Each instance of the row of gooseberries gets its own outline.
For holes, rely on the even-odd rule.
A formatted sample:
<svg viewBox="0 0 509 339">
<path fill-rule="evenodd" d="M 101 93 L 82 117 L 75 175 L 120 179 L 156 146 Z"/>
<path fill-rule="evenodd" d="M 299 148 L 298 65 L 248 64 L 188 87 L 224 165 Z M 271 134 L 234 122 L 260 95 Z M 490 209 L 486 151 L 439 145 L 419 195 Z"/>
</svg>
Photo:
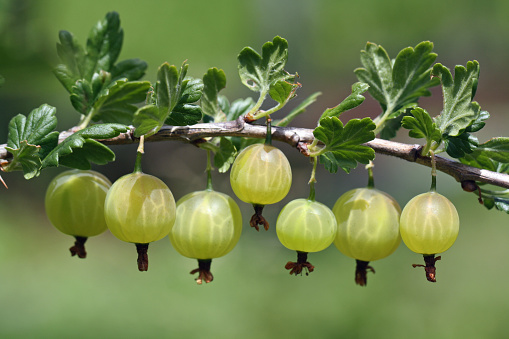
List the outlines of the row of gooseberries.
<svg viewBox="0 0 509 339">
<path fill-rule="evenodd" d="M 141 172 L 138 166 L 133 173 L 121 177 L 112 185 L 106 177 L 94 171 L 71 170 L 60 174 L 48 186 L 45 202 L 48 218 L 57 229 L 76 238 L 75 245 L 70 249 L 72 254 L 82 258 L 86 257 L 84 243 L 88 237 L 98 235 L 108 228 L 112 234 L 121 240 L 135 244 L 138 252 L 138 269 L 145 272 L 148 268 L 148 244 L 168 236 L 174 248 L 184 256 L 198 260 L 198 268 L 190 272 L 198 274 L 197 283 L 211 282 L 213 277 L 210 271 L 211 260 L 229 253 L 239 240 L 242 229 L 242 217 L 239 207 L 230 196 L 212 190 L 209 158 L 207 189 L 185 195 L 176 204 L 170 189 L 158 178 Z M 296 199 L 284 206 L 277 219 L 276 230 L 280 242 L 286 247 L 297 252 L 297 262 L 288 262 L 285 267 L 294 275 L 311 272 L 315 269 L 307 260 L 307 253 L 323 250 L 333 243 L 344 254 L 357 260 L 355 280 L 358 285 L 367 285 L 366 272 L 373 269 L 368 262 L 384 258 L 395 251 L 401 240 L 413 251 L 424 255 L 426 276 L 429 281 L 435 282 L 435 254 L 444 252 L 454 243 L 459 231 L 459 218 L 454 206 L 448 199 L 432 190 L 417 196 L 408 202 L 403 211 L 392 197 L 374 188 L 371 179 L 368 187 L 348 191 L 339 198 L 332 209 L 314 199 L 314 186 L 309 199 Z M 241 151 L 231 169 L 230 179 L 233 191 L 240 200 L 254 205 L 255 213 L 249 223 L 258 230 L 258 224 L 268 229 L 268 224 L 261 214 L 264 205 L 276 203 L 284 198 L 290 189 L 292 177 L 290 165 L 284 154 L 275 147 L 265 144 L 254 144 Z"/>
</svg>

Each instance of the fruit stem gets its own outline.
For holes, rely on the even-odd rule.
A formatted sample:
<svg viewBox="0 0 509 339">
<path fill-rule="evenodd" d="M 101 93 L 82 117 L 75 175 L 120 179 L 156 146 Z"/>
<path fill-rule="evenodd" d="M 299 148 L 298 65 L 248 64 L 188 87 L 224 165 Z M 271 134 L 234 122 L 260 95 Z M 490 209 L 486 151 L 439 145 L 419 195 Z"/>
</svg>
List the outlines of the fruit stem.
<svg viewBox="0 0 509 339">
<path fill-rule="evenodd" d="M 430 189 L 431 192 L 436 192 L 436 161 L 434 152 L 431 149 L 429 152 L 431 157 L 431 161 L 432 169 L 431 173 L 432 177 L 432 181 Z"/>
<path fill-rule="evenodd" d="M 207 185 L 206 189 L 209 190 L 213 190 L 212 182 L 212 178 L 211 174 L 212 170 L 211 159 L 211 151 L 209 150 L 207 150 L 207 165 L 206 169 L 207 173 Z"/>
<path fill-rule="evenodd" d="M 436 282 L 436 269 L 435 265 L 436 261 L 441 260 L 441 256 L 439 256 L 435 258 L 434 254 L 430 255 L 423 255 L 424 260 L 426 265 L 416 264 L 411 265 L 415 268 L 416 267 L 424 267 L 427 280 L 430 282 Z"/>
<path fill-rule="evenodd" d="M 136 159 L 133 173 L 141 173 L 142 171 L 141 163 L 142 157 L 144 153 L 144 136 L 143 134 L 140 138 L 139 145 L 137 151 L 137 155 Z"/>
<path fill-rule="evenodd" d="M 75 236 L 76 242 L 75 240 L 74 246 L 73 246 L 69 249 L 71 253 L 72 257 L 76 255 L 80 258 L 86 258 L 87 253 L 86 252 L 85 247 L 84 245 L 88 238 L 86 237 L 79 236 Z"/>
<path fill-rule="evenodd" d="M 198 268 L 191 271 L 190 274 L 200 273 L 199 274 L 198 278 L 195 279 L 198 285 L 201 285 L 205 280 L 205 283 L 209 283 L 213 281 L 213 276 L 210 270 L 212 259 L 198 259 Z"/>
<path fill-rule="evenodd" d="M 374 273 L 375 273 L 375 271 L 373 267 L 369 266 L 369 261 L 356 260 L 356 264 L 355 279 L 356 284 L 362 286 L 366 286 L 367 284 L 367 272 L 370 271 Z"/>
<path fill-rule="evenodd" d="M 368 181 L 367 188 L 372 189 L 375 187 L 374 184 L 373 169 L 374 165 L 372 161 L 369 161 L 369 164 L 365 167 L 368 171 Z"/>
<path fill-rule="evenodd" d="M 259 230 L 259 225 L 263 226 L 265 230 L 269 230 L 269 224 L 262 214 L 264 206 L 264 205 L 253 204 L 254 209 L 255 213 L 251 218 L 250 221 L 250 226 L 255 228 L 258 232 Z"/>
<path fill-rule="evenodd" d="M 314 266 L 310 263 L 307 260 L 307 258 L 308 252 L 297 251 L 297 262 L 292 262 L 290 261 L 285 265 L 285 269 L 290 270 L 289 275 L 295 274 L 295 276 L 299 275 L 302 275 L 302 270 L 306 270 L 306 275 L 307 277 L 310 273 L 314 271 Z"/>
<path fill-rule="evenodd" d="M 313 165 L 313 167 L 310 179 L 308 183 L 309 183 L 310 187 L 310 193 L 308 199 L 308 200 L 313 201 L 315 201 L 315 191 L 316 175 L 317 161 L 317 157 L 312 157 Z"/>
<path fill-rule="evenodd" d="M 267 130 L 266 134 L 265 145 L 272 145 L 272 139 L 271 124 L 272 120 L 269 115 L 268 117 L 267 115 L 266 120 Z"/>
<path fill-rule="evenodd" d="M 135 243 L 138 255 L 137 264 L 138 262 L 138 267 L 139 271 L 147 271 L 148 269 L 148 249 L 149 245 L 150 244 L 146 243 L 147 244 Z"/>
</svg>

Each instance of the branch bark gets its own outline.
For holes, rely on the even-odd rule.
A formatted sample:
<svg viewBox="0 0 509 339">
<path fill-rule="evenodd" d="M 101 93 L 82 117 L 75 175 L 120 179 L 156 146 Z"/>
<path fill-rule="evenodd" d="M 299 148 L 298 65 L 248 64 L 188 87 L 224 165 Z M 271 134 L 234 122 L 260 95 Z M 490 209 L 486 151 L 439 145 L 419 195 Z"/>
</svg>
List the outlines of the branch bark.
<svg viewBox="0 0 509 339">
<path fill-rule="evenodd" d="M 258 138 L 265 138 L 266 132 L 266 126 L 246 123 L 240 118 L 234 121 L 219 123 L 202 123 L 189 126 L 163 126 L 159 132 L 144 140 L 148 142 L 169 141 L 179 141 L 189 143 L 195 143 L 204 138 L 223 136 L 232 136 Z M 459 182 L 472 181 L 485 183 L 509 189 L 509 175 L 473 167 L 436 155 L 436 165 L 438 170 L 451 176 Z M 416 144 L 406 144 L 377 138 L 365 144 L 380 154 L 392 156 L 408 161 L 431 167 L 431 158 L 420 154 L 422 147 Z M 286 143 L 305 153 L 306 145 L 312 142 L 314 137 L 312 129 L 289 127 L 282 127 L 272 126 L 272 139 Z M 132 130 L 111 139 L 98 140 L 108 145 L 117 145 L 137 143 L 139 139 L 134 137 Z M 8 162 L 10 156 L 3 143 L 0 147 L 0 162 Z M 71 130 L 60 133 L 59 141 L 63 140 L 72 134 Z"/>
</svg>

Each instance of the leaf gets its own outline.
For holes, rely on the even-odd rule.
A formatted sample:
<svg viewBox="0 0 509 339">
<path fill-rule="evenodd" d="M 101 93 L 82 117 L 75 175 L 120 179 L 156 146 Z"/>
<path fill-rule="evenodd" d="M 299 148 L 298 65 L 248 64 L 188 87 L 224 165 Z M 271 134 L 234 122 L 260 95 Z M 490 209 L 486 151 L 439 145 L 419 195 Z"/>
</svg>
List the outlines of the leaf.
<svg viewBox="0 0 509 339">
<path fill-rule="evenodd" d="M 182 126 L 191 125 L 195 124 L 201 120 L 203 116 L 202 111 L 200 106 L 191 104 L 186 104 L 182 105 L 178 104 L 174 109 L 168 118 L 165 122 L 166 124 L 176 126 Z"/>
<path fill-rule="evenodd" d="M 136 58 L 137 59 L 130 59 L 124 60 L 118 63 L 112 68 L 111 72 L 112 80 L 114 81 L 125 78 L 129 81 L 135 81 L 141 79 L 145 74 L 145 72 L 148 66 L 146 62 Z"/>
<path fill-rule="evenodd" d="M 67 31 L 59 31 L 59 43 L 57 43 L 57 53 L 63 64 L 57 65 L 53 71 L 58 80 L 62 83 L 68 92 L 70 93 L 77 80 L 83 77 L 84 73 L 83 69 L 85 54 L 83 49 L 71 33 Z"/>
<path fill-rule="evenodd" d="M 16 170 L 23 170 L 25 179 L 30 179 L 38 175 L 38 172 L 41 166 L 41 160 L 38 153 L 40 148 L 39 146 L 32 145 L 28 144 L 26 140 L 25 140 L 20 143 L 18 148 L 14 149 L 10 147 L 5 147 L 12 155 L 12 159 L 10 163 L 2 168 L 4 171 L 8 172 Z"/>
<path fill-rule="evenodd" d="M 243 84 L 253 91 L 265 94 L 269 92 L 270 86 L 279 81 L 283 81 L 295 78 L 284 70 L 288 57 L 288 44 L 286 40 L 276 35 L 272 42 L 266 42 L 262 47 L 262 55 L 258 54 L 255 50 L 250 47 L 246 47 L 242 49 L 238 56 L 238 68 L 240 77 Z"/>
<path fill-rule="evenodd" d="M 467 154 L 471 153 L 478 147 L 479 143 L 478 139 L 473 135 L 469 133 L 464 132 L 458 136 L 448 137 L 444 140 L 446 151 L 451 157 L 455 158 L 459 158 L 463 157 Z"/>
<path fill-rule="evenodd" d="M 25 178 L 28 179 L 36 177 L 41 166 L 41 158 L 57 145 L 59 132 L 53 130 L 57 127 L 57 120 L 55 116 L 56 109 L 48 105 L 44 104 L 34 110 L 26 117 L 20 114 L 11 119 L 9 126 L 8 140 L 6 149 L 14 156 L 9 164 L 2 168 L 6 171 L 23 170 Z"/>
<path fill-rule="evenodd" d="M 509 138 L 505 137 L 501 137 L 497 138 L 493 138 L 485 143 L 481 144 L 470 153 L 465 155 L 459 159 L 462 163 L 479 168 L 497 172 L 507 172 L 508 166 L 504 165 L 509 163 Z"/>
<path fill-rule="evenodd" d="M 411 116 L 411 110 L 417 107 L 417 103 L 412 103 L 407 105 L 406 105 L 394 114 L 390 114 L 389 116 L 396 116 L 393 118 L 387 118 L 380 132 L 380 138 L 382 139 L 389 140 L 397 136 L 397 132 L 401 127 L 402 121 L 405 116 Z"/>
<path fill-rule="evenodd" d="M 376 138 L 373 132 L 376 126 L 370 118 L 358 119 L 353 119 L 343 126 L 342 122 L 336 117 L 327 117 L 320 120 L 320 124 L 313 132 L 316 139 L 323 142 L 326 146 L 318 153 L 325 155 L 327 151 L 335 154 L 319 157 L 322 163 L 325 161 L 329 163 L 328 170 L 341 167 L 347 172 L 352 168 L 356 168 L 357 162 L 366 163 L 374 159 L 375 153 L 373 149 L 363 144 Z"/>
<path fill-rule="evenodd" d="M 475 121 L 464 130 L 467 132 L 477 132 L 482 129 L 485 125 L 486 124 L 485 122 L 490 116 L 489 112 L 485 111 L 481 111 L 479 115 Z"/>
<path fill-rule="evenodd" d="M 159 67 L 155 89 L 155 103 L 139 108 L 133 117 L 133 124 L 135 127 L 134 135 L 137 137 L 144 135 L 149 136 L 154 134 L 168 121 L 175 125 L 184 125 L 193 124 L 201 119 L 202 113 L 195 108 L 198 106 L 189 106 L 185 104 L 178 105 L 181 100 L 181 95 L 194 96 L 191 91 L 185 92 L 189 80 L 184 80 L 187 71 L 188 65 L 184 63 L 179 71 L 174 65 L 170 66 L 167 62 Z M 193 90 L 192 86 L 188 87 Z M 182 101 L 187 101 L 187 98 Z"/>
<path fill-rule="evenodd" d="M 255 104 L 254 100 L 250 97 L 249 97 L 245 99 L 238 99 L 232 102 L 227 114 L 227 121 L 230 121 L 235 120 L 241 116 L 244 115 L 251 110 L 251 109 Z"/>
<path fill-rule="evenodd" d="M 220 173 L 226 173 L 234 161 L 237 151 L 234 145 L 229 139 L 225 137 L 221 137 L 219 144 L 219 150 L 215 152 L 214 157 L 214 165 Z"/>
<path fill-rule="evenodd" d="M 298 83 L 290 83 L 286 81 L 282 80 L 276 82 L 270 85 L 269 92 L 270 97 L 281 105 L 284 105 L 291 99 L 295 96 L 295 91 L 302 86 Z"/>
<path fill-rule="evenodd" d="M 321 118 L 334 116 L 339 117 L 342 113 L 346 111 L 354 108 L 358 106 L 364 102 L 365 97 L 361 94 L 365 92 L 369 89 L 369 85 L 361 82 L 357 82 L 352 85 L 352 93 L 339 104 L 335 107 L 326 109 L 322 114 Z"/>
<path fill-rule="evenodd" d="M 224 122 L 227 118 L 225 113 L 221 110 L 218 99 L 218 93 L 226 87 L 226 77 L 224 71 L 217 68 L 210 68 L 207 72 L 203 77 L 203 95 L 200 102 L 201 107 L 204 114 L 210 116 L 214 122 Z"/>
<path fill-rule="evenodd" d="M 382 120 L 379 129 L 382 129 L 386 119 L 394 119 L 405 112 L 404 107 L 417 102 L 420 97 L 432 95 L 428 88 L 438 85 L 438 81 L 430 78 L 431 67 L 436 58 L 436 54 L 432 52 L 433 44 L 427 40 L 418 44 L 415 48 L 407 47 L 399 52 L 393 63 L 383 47 L 372 43 L 367 43 L 365 50 L 361 51 L 361 62 L 365 68 L 359 68 L 354 71 L 359 81 L 369 84 L 369 93 L 379 102 L 383 109 Z"/>
<path fill-rule="evenodd" d="M 182 84 L 183 89 L 182 89 L 178 103 L 179 104 L 184 104 L 193 103 L 197 102 L 201 98 L 204 86 L 202 79 L 192 78 L 186 77 Z"/>
<path fill-rule="evenodd" d="M 439 78 L 442 83 L 444 102 L 444 107 L 442 112 L 439 116 L 435 117 L 435 123 L 444 135 L 457 136 L 469 126 L 478 120 L 480 113 L 480 107 L 478 103 L 472 101 L 473 96 L 477 83 L 479 75 L 479 63 L 476 61 L 469 61 L 466 68 L 463 66 L 455 66 L 455 72 L 454 79 L 449 69 L 440 64 L 436 64 L 433 68 L 432 75 Z"/>
<path fill-rule="evenodd" d="M 109 72 L 113 67 L 120 53 L 123 42 L 123 31 L 120 25 L 120 19 L 118 13 L 114 12 L 109 12 L 104 19 L 98 22 L 92 29 L 89 35 L 86 46 L 86 54 L 83 77 L 90 80 L 94 73 L 99 73 L 101 70 Z"/>
<path fill-rule="evenodd" d="M 116 137 L 121 133 L 125 133 L 129 129 L 125 126 L 120 124 L 97 124 L 76 132 L 64 140 L 45 157 L 42 162 L 42 168 L 51 167 L 62 165 L 69 167 L 81 169 L 90 169 L 90 162 L 102 165 L 115 160 L 115 154 L 105 145 L 93 139 L 106 139 Z"/>
<path fill-rule="evenodd" d="M 412 116 L 407 116 L 402 119 L 402 127 L 410 130 L 409 135 L 410 137 L 419 139 L 422 138 L 426 139 L 426 143 L 429 147 L 433 141 L 439 143 L 441 140 L 441 134 L 427 111 L 421 108 L 417 107 L 411 111 Z"/>
<path fill-rule="evenodd" d="M 273 124 L 274 125 L 281 127 L 285 127 L 286 126 L 295 118 L 306 111 L 307 107 L 316 101 L 318 96 L 319 96 L 323 93 L 320 92 L 315 92 L 303 101 L 296 107 L 286 115 L 286 117 L 278 121 L 274 121 Z"/>
<path fill-rule="evenodd" d="M 94 114 L 92 120 L 97 121 L 101 120 L 106 123 L 119 123 L 127 125 L 131 123 L 134 113 L 137 111 L 138 107 L 133 105 L 144 101 L 151 86 L 150 82 L 146 81 L 133 81 L 129 82 L 125 79 L 121 79 L 116 81 L 111 87 L 102 92 L 95 102 L 94 105 Z"/>
</svg>

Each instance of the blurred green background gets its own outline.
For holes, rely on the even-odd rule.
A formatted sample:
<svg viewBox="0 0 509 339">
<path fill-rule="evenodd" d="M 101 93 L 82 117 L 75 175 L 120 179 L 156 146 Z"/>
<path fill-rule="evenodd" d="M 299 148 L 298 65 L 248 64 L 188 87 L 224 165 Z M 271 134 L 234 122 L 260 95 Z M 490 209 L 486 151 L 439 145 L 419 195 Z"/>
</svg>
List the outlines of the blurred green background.
<svg viewBox="0 0 509 339">
<path fill-rule="evenodd" d="M 68 249 L 74 240 L 56 231 L 46 219 L 42 200 L 49 180 L 64 169 L 50 169 L 27 183 L 20 173 L 2 174 L 10 188 L 0 192 L 0 338 L 429 338 L 507 338 L 508 291 L 509 217 L 501 212 L 485 210 L 450 177 L 438 174 L 438 189 L 456 204 L 462 222 L 458 242 L 438 261 L 437 284 L 427 283 L 423 270 L 410 266 L 423 260 L 403 245 L 390 257 L 372 264 L 378 273 L 369 275 L 367 288 L 354 285 L 354 260 L 341 255 L 334 246 L 309 256 L 316 269 L 310 276 L 290 277 L 283 264 L 294 259 L 296 255 L 279 244 L 274 230 L 278 210 L 292 199 L 307 196 L 310 164 L 288 145 L 279 144 L 294 167 L 294 182 L 289 195 L 280 203 L 266 208 L 264 213 L 273 227 L 267 232 L 257 233 L 246 225 L 238 246 L 228 255 L 213 261 L 214 283 L 198 287 L 189 272 L 197 266 L 193 260 L 180 257 L 165 238 L 149 246 L 150 268 L 146 273 L 137 272 L 135 246 L 118 241 L 109 233 L 88 240 L 88 259 L 70 258 Z M 0 142 L 6 142 L 8 119 L 19 113 L 27 114 L 44 102 L 57 107 L 60 130 L 73 126 L 79 118 L 70 104 L 67 94 L 51 72 L 58 61 L 55 48 L 59 29 L 70 30 L 83 44 L 91 27 L 109 11 L 119 11 L 125 33 L 124 46 L 120 59 L 138 57 L 150 63 L 146 79 L 153 81 L 158 66 L 165 61 L 178 65 L 188 59 L 190 76 L 201 77 L 210 66 L 225 69 L 228 82 L 225 93 L 230 99 L 254 95 L 241 85 L 236 70 L 236 55 L 245 45 L 260 50 L 262 44 L 277 35 L 287 38 L 290 48 L 288 71 L 299 73 L 303 87 L 293 105 L 317 90 L 324 93 L 306 115 L 295 120 L 294 126 L 313 128 L 320 113 L 349 94 L 350 85 L 357 80 L 352 71 L 360 66 L 359 52 L 368 40 L 383 45 L 393 58 L 400 49 L 429 39 L 434 42 L 439 61 L 450 68 L 476 58 L 482 69 L 476 100 L 493 115 L 480 135 L 481 142 L 492 136 L 507 135 L 507 93 L 509 69 L 509 3 L 505 1 L 404 1 L 260 0 L 120 1 L 106 0 L 72 1 L 56 0 L 34 1 L 0 1 L 0 72 L 6 80 L 0 91 Z M 148 144 L 143 169 L 167 182 L 177 199 L 186 193 L 205 188 L 205 152 L 182 143 Z M 429 169 L 380 155 L 375 162 L 376 187 L 393 195 L 402 206 L 412 197 L 429 188 Z M 317 199 L 331 207 L 343 192 L 366 184 L 366 172 L 361 166 L 350 175 L 318 170 Z M 133 170 L 135 146 L 114 146 L 118 161 L 98 169 L 113 180 Z M 358 110 L 344 114 L 344 118 L 378 115 L 379 107 L 369 98 Z M 435 87 L 433 96 L 420 102 L 433 115 L 439 112 L 441 92 Z M 227 175 L 214 174 L 215 189 L 233 195 Z M 246 224 L 252 212 L 250 206 L 240 203 Z M 402 130 L 397 140 L 409 141 Z"/>
</svg>

